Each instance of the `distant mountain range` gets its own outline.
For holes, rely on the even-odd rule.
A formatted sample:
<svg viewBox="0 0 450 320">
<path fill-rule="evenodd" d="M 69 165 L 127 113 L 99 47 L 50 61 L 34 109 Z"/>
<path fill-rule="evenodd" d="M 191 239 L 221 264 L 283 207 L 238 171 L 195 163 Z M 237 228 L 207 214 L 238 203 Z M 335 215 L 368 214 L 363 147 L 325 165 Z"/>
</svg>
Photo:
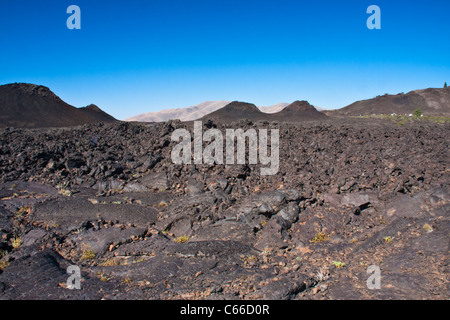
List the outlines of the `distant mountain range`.
<svg viewBox="0 0 450 320">
<path fill-rule="evenodd" d="M 157 122 L 166 121 L 172 119 L 178 119 L 182 121 L 189 121 L 198 119 L 223 107 L 230 103 L 229 101 L 206 101 L 202 103 L 194 106 L 185 108 L 181 108 L 167 109 L 159 111 L 140 114 L 127 119 L 125 121 L 152 122 Z"/>
<path fill-rule="evenodd" d="M 232 102 L 223 100 L 221 101 L 206 101 L 197 105 L 185 108 L 166 109 L 159 111 L 140 114 L 129 118 L 124 121 L 150 122 L 157 122 L 166 121 L 172 119 L 178 119 L 182 121 L 190 121 L 202 118 L 204 116 L 222 108 Z M 256 108 L 265 113 L 275 113 L 281 111 L 290 104 L 288 103 L 280 103 L 270 106 L 259 106 Z M 318 111 L 324 110 L 316 107 Z"/>
<path fill-rule="evenodd" d="M 412 91 L 406 94 L 388 95 L 378 96 L 372 99 L 362 100 L 340 109 L 332 110 L 327 110 L 316 106 L 315 109 L 329 116 L 339 117 L 378 114 L 412 114 L 418 107 L 424 115 L 431 115 L 450 116 L 450 87 L 445 88 L 432 88 Z M 179 119 L 182 121 L 190 121 L 202 118 L 224 107 L 230 103 L 229 101 L 207 101 L 198 105 L 186 108 L 170 109 L 142 114 L 126 119 L 126 121 L 155 122 L 166 121 L 170 119 Z M 287 107 L 289 103 L 279 103 L 272 106 L 260 106 L 256 108 L 265 113 L 272 114 L 278 113 Z M 256 117 L 260 118 L 261 114 L 255 115 Z"/>
<path fill-rule="evenodd" d="M 54 127 L 63 127 L 74 126 L 102 121 L 103 122 L 113 122 L 117 120 L 92 104 L 82 108 L 76 108 L 66 103 L 57 96 L 47 87 L 32 84 L 22 83 L 15 83 L 0 86 L 0 127 L 14 127 L 31 128 Z"/>
<path fill-rule="evenodd" d="M 230 103 L 230 101 L 221 100 L 223 101 L 206 101 L 200 104 L 186 108 L 182 108 L 166 109 L 159 111 L 140 114 L 136 116 L 130 117 L 124 121 L 152 122 L 157 122 L 166 121 L 172 119 L 178 119 L 182 121 L 190 121 L 202 118 L 204 116 L 211 113 L 224 107 Z M 262 112 L 271 113 L 279 112 L 289 104 L 287 103 L 279 103 L 272 106 L 264 106 L 258 107 Z"/>
<path fill-rule="evenodd" d="M 280 103 L 272 106 L 258 107 L 253 104 L 235 101 L 207 101 L 197 105 L 186 108 L 170 109 L 142 114 L 128 119 L 125 121 L 152 122 L 160 122 L 172 119 L 179 119 L 183 121 L 202 120 L 212 119 L 216 121 L 231 121 L 240 119 L 280 121 L 291 121 L 320 120 L 329 117 L 342 117 L 378 114 L 412 114 L 416 109 L 420 109 L 424 115 L 445 116 L 450 117 L 450 88 L 431 88 L 420 90 L 416 90 L 403 94 L 378 96 L 372 99 L 358 101 L 340 109 L 334 110 L 325 110 L 314 107 L 306 101 L 296 101 L 290 104 Z M 47 87 L 38 85 L 22 83 L 14 83 L 0 86 L 0 127 L 16 127 L 31 128 L 54 127 L 66 127 L 98 122 L 113 122 L 117 120 L 93 104 L 80 108 L 73 107 L 62 100 Z"/>
</svg>

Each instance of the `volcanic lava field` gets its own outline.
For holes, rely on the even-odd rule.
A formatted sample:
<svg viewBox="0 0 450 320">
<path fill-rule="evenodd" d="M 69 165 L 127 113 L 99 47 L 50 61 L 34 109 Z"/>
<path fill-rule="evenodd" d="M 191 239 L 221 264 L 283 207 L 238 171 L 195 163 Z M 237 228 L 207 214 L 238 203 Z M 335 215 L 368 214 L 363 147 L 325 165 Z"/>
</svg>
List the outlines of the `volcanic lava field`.
<svg viewBox="0 0 450 320">
<path fill-rule="evenodd" d="M 192 122 L 169 121 L 164 123 L 94 123 L 71 128 L 33 129 L 3 128 L 0 132 L 0 299 L 388 299 L 449 299 L 448 262 L 450 216 L 449 123 L 436 123 L 419 120 L 400 124 L 384 119 L 331 118 L 318 121 L 296 123 L 241 120 L 225 124 L 212 121 L 202 121 L 205 128 L 213 126 L 223 132 L 228 128 L 279 128 L 280 157 L 278 174 L 270 176 L 260 176 L 260 164 L 228 165 L 174 165 L 171 160 L 171 133 L 178 128 L 192 129 Z M 74 265 L 81 269 L 81 289 L 67 288 L 67 268 Z M 381 273 L 381 288 L 370 289 L 367 284 L 369 266 L 377 266 Z"/>
</svg>

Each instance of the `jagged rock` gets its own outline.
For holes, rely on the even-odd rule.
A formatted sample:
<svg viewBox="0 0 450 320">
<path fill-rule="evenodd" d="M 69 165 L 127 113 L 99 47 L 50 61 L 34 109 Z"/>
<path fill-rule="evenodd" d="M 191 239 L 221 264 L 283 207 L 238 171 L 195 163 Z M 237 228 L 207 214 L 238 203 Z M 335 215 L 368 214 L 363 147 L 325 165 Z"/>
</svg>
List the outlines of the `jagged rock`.
<svg viewBox="0 0 450 320">
<path fill-rule="evenodd" d="M 56 299 L 61 300 L 72 299 L 85 300 L 100 299 L 112 291 L 114 287 L 120 287 L 120 284 L 113 285 L 103 283 L 98 279 L 94 279 L 82 272 L 82 281 L 80 290 L 71 290 L 66 288 L 66 284 L 70 275 L 66 272 L 70 262 L 65 260 L 57 253 L 50 249 L 46 249 L 31 256 L 27 256 L 18 260 L 14 260 L 0 276 L 0 282 L 4 288 L 0 292 L 0 299 L 51 300 Z M 103 294 L 98 291 L 102 288 Z"/>
<path fill-rule="evenodd" d="M 67 243 L 76 248 L 82 253 L 83 251 L 90 250 L 95 253 L 96 257 L 98 257 L 106 253 L 111 246 L 120 245 L 124 243 L 130 242 L 132 238 L 142 237 L 146 232 L 147 228 L 131 228 L 112 227 L 110 228 L 102 229 L 97 231 L 95 230 L 91 230 L 76 234 L 66 239 Z"/>
<path fill-rule="evenodd" d="M 169 134 L 179 128 L 192 129 L 190 123 L 177 122 L 148 124 L 124 123 L 85 125 L 74 129 L 1 130 L 0 179 L 0 284 L 0 298 L 38 297 L 32 286 L 42 289 L 43 297 L 67 298 L 182 299 L 339 299 L 379 299 L 386 298 L 449 299 L 444 276 L 448 271 L 446 245 L 449 206 L 448 175 L 446 171 L 448 124 L 436 124 L 422 121 L 401 126 L 381 120 L 367 119 L 330 119 L 325 122 L 310 123 L 260 122 L 254 119 L 225 124 L 215 121 L 214 125 L 219 131 L 238 127 L 244 129 L 275 128 L 280 130 L 280 160 L 278 173 L 272 176 L 260 176 L 260 165 L 173 165 L 170 153 L 174 145 Z M 54 280 L 65 282 L 65 265 L 79 262 L 90 291 L 60 295 L 53 286 Z M 380 291 L 365 289 L 367 264 L 379 264 L 386 282 Z M 45 273 L 40 285 L 25 273 L 36 271 Z M 96 255 L 91 259 L 81 259 L 84 246 Z M 54 258 L 56 251 L 65 257 Z M 47 268 L 57 275 L 47 274 Z"/>
</svg>

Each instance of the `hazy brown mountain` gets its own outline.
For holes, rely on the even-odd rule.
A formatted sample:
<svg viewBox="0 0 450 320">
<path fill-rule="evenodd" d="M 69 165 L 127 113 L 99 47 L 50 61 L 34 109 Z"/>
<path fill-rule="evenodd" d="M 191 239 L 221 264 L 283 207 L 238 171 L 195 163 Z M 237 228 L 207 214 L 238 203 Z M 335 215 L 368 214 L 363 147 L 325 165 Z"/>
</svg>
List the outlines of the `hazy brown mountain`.
<svg viewBox="0 0 450 320">
<path fill-rule="evenodd" d="M 258 106 L 258 107 L 262 112 L 269 113 L 274 113 L 278 112 L 282 110 L 290 104 L 288 103 L 280 103 L 270 106 Z"/>
<path fill-rule="evenodd" d="M 418 107 L 424 115 L 435 115 L 450 116 L 450 88 L 428 88 L 430 89 L 419 90 L 415 90 L 405 94 L 401 93 L 396 95 L 388 95 L 378 96 L 375 98 L 366 100 L 358 101 L 341 109 L 326 111 L 324 113 L 335 116 L 354 116 L 376 114 L 390 114 L 394 113 L 399 114 L 412 114 Z"/>
<path fill-rule="evenodd" d="M 275 113 L 265 113 L 253 104 L 235 101 L 216 111 L 201 118 L 203 120 L 210 120 L 221 122 L 229 122 L 242 119 L 248 119 L 254 121 L 264 120 L 271 121 L 296 122 L 314 120 L 327 119 L 326 115 L 318 111 L 306 101 L 295 101 L 280 111 Z"/>
<path fill-rule="evenodd" d="M 21 83 L 14 83 L 0 86 L 0 127 L 12 127 L 33 128 L 74 126 L 101 121 L 106 122 L 118 121 L 111 116 L 105 113 L 96 106 L 92 105 L 79 109 L 66 103 L 57 96 L 47 87 L 31 84 Z"/>
<path fill-rule="evenodd" d="M 225 106 L 231 102 L 227 101 L 206 101 L 197 105 L 185 108 L 181 108 L 167 109 L 159 111 L 146 113 L 131 117 L 125 120 L 127 121 L 150 122 L 161 122 L 166 121 L 172 119 L 178 119 L 182 121 L 189 121 L 194 120 L 200 118 Z"/>
</svg>

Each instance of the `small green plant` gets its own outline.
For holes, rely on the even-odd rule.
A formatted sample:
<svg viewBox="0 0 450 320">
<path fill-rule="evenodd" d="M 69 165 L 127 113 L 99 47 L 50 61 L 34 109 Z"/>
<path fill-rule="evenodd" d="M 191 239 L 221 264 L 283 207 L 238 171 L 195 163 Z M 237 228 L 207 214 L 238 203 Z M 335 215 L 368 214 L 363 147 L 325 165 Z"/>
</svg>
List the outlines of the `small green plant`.
<svg viewBox="0 0 450 320">
<path fill-rule="evenodd" d="M 322 231 L 320 232 L 318 232 L 310 241 L 310 243 L 317 243 L 327 241 L 329 239 L 329 235 Z"/>
<path fill-rule="evenodd" d="M 9 261 L 3 260 L 4 261 L 0 261 L 0 270 L 2 271 L 6 269 L 9 265 Z"/>
<path fill-rule="evenodd" d="M 422 112 L 420 108 L 417 108 L 413 113 L 414 116 L 416 117 L 420 117 L 422 116 Z"/>
<path fill-rule="evenodd" d="M 31 208 L 26 206 L 21 206 L 15 213 L 15 218 L 20 219 L 21 219 L 30 214 L 31 212 Z"/>
<path fill-rule="evenodd" d="M 72 192 L 68 189 L 69 183 L 67 182 L 62 182 L 57 185 L 57 189 L 58 189 L 60 194 L 70 197 L 72 196 Z"/>
<path fill-rule="evenodd" d="M 426 222 L 423 226 L 423 227 L 427 233 L 429 233 L 433 231 L 433 229 L 431 225 L 427 223 Z"/>
<path fill-rule="evenodd" d="M 392 237 L 391 236 L 387 236 L 383 238 L 385 242 L 386 243 L 391 243 L 392 241 Z"/>
<path fill-rule="evenodd" d="M 190 237 L 188 236 L 181 236 L 176 238 L 172 241 L 175 241 L 177 243 L 185 243 L 189 241 Z"/>
<path fill-rule="evenodd" d="M 262 215 L 260 218 L 260 223 L 261 227 L 264 227 L 268 221 L 267 219 L 262 218 Z"/>
<path fill-rule="evenodd" d="M 332 261 L 332 263 L 335 267 L 339 268 L 339 269 L 344 267 L 345 265 L 346 264 L 340 261 Z"/>
<path fill-rule="evenodd" d="M 159 208 L 166 207 L 168 206 L 167 202 L 163 201 L 159 202 L 156 206 Z"/>
<path fill-rule="evenodd" d="M 129 278 L 125 278 L 123 281 L 123 283 L 127 284 L 132 282 L 133 281 Z"/>
<path fill-rule="evenodd" d="M 258 259 L 257 258 L 255 255 L 250 255 L 252 256 L 243 257 L 244 262 L 248 263 L 252 263 L 257 262 Z"/>
<path fill-rule="evenodd" d="M 96 255 L 95 252 L 89 249 L 85 250 L 84 250 L 81 257 L 81 260 L 91 260 L 95 259 Z"/>
<path fill-rule="evenodd" d="M 15 237 L 12 241 L 12 246 L 14 249 L 18 249 L 22 243 L 22 239 L 19 237 Z"/>
<path fill-rule="evenodd" d="M 144 261 L 145 260 L 144 257 L 139 257 L 141 258 L 138 258 L 131 263 L 139 263 Z"/>
<path fill-rule="evenodd" d="M 106 282 L 110 280 L 108 276 L 106 275 L 102 275 L 100 278 L 100 279 L 102 282 Z"/>
<path fill-rule="evenodd" d="M 111 266 L 116 266 L 120 265 L 120 261 L 116 259 L 111 259 L 107 260 L 100 264 L 102 266 L 110 267 Z"/>
<path fill-rule="evenodd" d="M 98 271 L 97 274 L 100 278 L 100 280 L 105 282 L 110 280 L 109 276 L 105 274 L 101 273 L 103 272 Z"/>
</svg>

